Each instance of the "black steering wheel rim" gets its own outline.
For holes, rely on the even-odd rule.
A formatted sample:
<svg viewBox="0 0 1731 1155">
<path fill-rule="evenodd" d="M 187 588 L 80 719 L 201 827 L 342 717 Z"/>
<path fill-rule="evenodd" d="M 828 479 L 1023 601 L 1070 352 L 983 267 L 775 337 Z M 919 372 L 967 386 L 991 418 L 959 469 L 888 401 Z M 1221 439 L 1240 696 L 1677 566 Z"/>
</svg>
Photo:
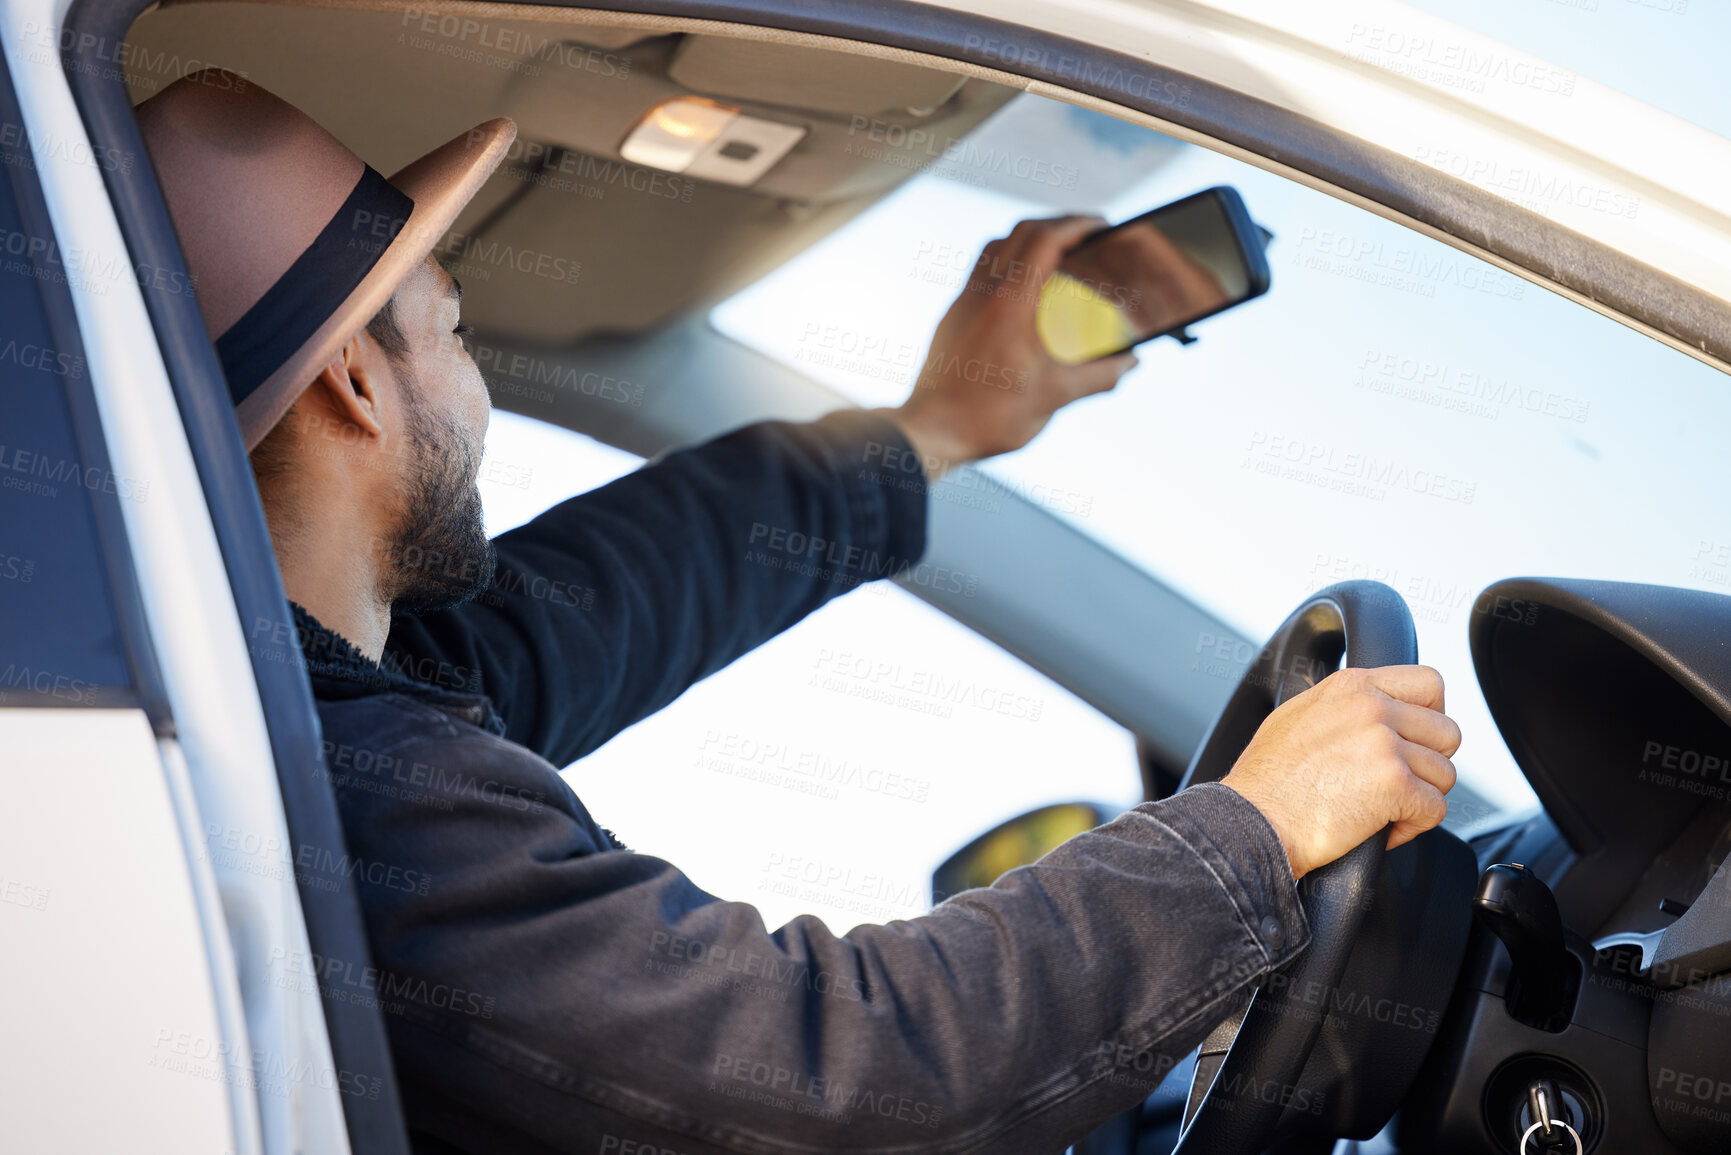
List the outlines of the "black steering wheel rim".
<svg viewBox="0 0 1731 1155">
<path fill-rule="evenodd" d="M 1248 670 L 1200 746 L 1180 788 L 1224 777 L 1268 714 L 1283 701 L 1332 673 L 1338 666 L 1367 667 L 1417 663 L 1417 642 L 1412 616 L 1400 594 L 1381 582 L 1349 581 L 1329 586 L 1308 597 L 1283 623 Z M 1196 1082 L 1209 1081 L 1200 1099 L 1192 1092 L 1193 1109 L 1172 1155 L 1257 1155 L 1273 1140 L 1287 1094 L 1264 1095 L 1266 1087 L 1294 1089 L 1322 1029 L 1322 1016 L 1280 1006 L 1282 996 L 1265 985 L 1254 992 L 1225 1054 L 1210 1079 L 1199 1062 Z M 1339 859 L 1306 875 L 1299 894 L 1311 932 L 1310 944 L 1290 963 L 1280 991 L 1332 989 L 1340 983 L 1364 918 L 1386 844 L 1386 832 L 1379 832 Z"/>
</svg>

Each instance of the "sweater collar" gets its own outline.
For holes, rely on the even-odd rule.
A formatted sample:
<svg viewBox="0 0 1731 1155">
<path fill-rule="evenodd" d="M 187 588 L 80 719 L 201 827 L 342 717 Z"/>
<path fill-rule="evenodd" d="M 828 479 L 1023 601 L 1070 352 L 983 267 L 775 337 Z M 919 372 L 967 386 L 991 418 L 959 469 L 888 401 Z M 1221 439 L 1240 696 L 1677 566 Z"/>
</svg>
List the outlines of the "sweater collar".
<svg viewBox="0 0 1731 1155">
<path fill-rule="evenodd" d="M 414 677 L 391 664 L 382 664 L 369 658 L 348 639 L 325 626 L 303 606 L 290 600 L 296 634 L 317 699 L 348 699 L 379 693 L 400 693 L 424 699 L 446 711 L 491 732 L 502 735 L 505 728 L 485 694 L 451 691 Z M 385 651 L 388 663 L 391 651 Z"/>
<path fill-rule="evenodd" d="M 305 659 L 310 677 L 335 679 L 393 688 L 401 681 L 415 682 L 394 671 L 389 671 L 363 654 L 350 640 L 324 625 L 302 605 L 290 600 L 297 636 Z"/>
</svg>

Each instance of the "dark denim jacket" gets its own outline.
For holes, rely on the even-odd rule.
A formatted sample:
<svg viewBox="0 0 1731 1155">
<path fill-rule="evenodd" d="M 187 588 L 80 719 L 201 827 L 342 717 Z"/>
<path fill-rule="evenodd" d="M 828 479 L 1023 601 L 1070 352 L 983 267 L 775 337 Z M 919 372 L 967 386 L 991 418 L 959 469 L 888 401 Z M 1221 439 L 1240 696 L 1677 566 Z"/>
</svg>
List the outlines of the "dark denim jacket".
<svg viewBox="0 0 1731 1155">
<path fill-rule="evenodd" d="M 325 758 L 353 858 L 383 867 L 357 879 L 408 1119 L 421 1152 L 747 1153 L 1053 1151 L 1146 1096 L 1245 986 L 1304 947 L 1309 933 L 1279 840 L 1260 813 L 1229 788 L 1213 783 L 1135 809 L 985 888 L 954 896 L 926 916 L 834 935 L 812 917 L 770 931 L 752 906 L 707 895 L 667 861 L 624 849 L 587 811 L 556 771 L 838 594 L 915 561 L 924 547 L 925 488 L 882 462 L 907 446 L 889 421 L 846 411 L 807 425 L 762 423 L 666 458 L 499 537 L 500 575 L 484 597 L 450 612 L 395 618 L 382 668 L 297 610 L 324 733 Z M 719 814 L 714 837 L 733 837 Z"/>
</svg>

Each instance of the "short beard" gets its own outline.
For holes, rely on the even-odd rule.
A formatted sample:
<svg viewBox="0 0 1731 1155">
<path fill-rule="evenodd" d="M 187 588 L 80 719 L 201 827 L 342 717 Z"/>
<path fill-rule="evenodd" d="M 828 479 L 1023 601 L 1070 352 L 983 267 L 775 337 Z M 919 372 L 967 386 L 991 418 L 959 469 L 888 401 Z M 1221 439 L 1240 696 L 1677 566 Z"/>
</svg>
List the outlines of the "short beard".
<svg viewBox="0 0 1731 1155">
<path fill-rule="evenodd" d="M 387 585 L 394 608 L 421 615 L 453 608 L 483 593 L 493 581 L 497 554 L 486 534 L 482 504 L 477 484 L 479 454 L 459 425 L 423 406 L 413 382 L 404 380 L 406 442 L 410 456 L 402 516 L 385 558 Z"/>
</svg>

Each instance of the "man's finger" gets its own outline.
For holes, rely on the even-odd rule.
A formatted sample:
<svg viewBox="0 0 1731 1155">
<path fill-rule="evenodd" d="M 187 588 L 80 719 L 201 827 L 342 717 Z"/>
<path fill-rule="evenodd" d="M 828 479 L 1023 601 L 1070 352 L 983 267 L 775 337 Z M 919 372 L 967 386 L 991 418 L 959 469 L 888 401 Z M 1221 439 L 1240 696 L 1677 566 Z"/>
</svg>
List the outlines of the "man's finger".
<svg viewBox="0 0 1731 1155">
<path fill-rule="evenodd" d="M 1045 243 L 1043 238 L 1054 237 L 1057 248 L 1069 247 L 1082 237 L 1105 226 L 1107 221 L 1096 214 L 1067 214 L 1048 218 L 1030 218 L 1018 222 L 1004 239 L 1006 245 L 1020 255 L 1036 245 Z"/>
<path fill-rule="evenodd" d="M 1139 364 L 1137 357 L 1132 353 L 1128 352 L 1073 365 L 1061 366 L 1054 370 L 1053 375 L 1063 388 L 1067 399 L 1072 400 L 1111 390 L 1121 377 Z"/>
<path fill-rule="evenodd" d="M 1004 277 L 1004 271 L 1008 266 L 1006 255 L 1009 237 L 994 239 L 984 247 L 973 268 L 968 271 L 967 290 L 976 292 L 991 291 Z"/>
<path fill-rule="evenodd" d="M 1017 232 L 1027 227 L 1021 238 L 1019 257 L 1048 271 L 1055 268 L 1064 251 L 1074 246 L 1085 237 L 1105 227 L 1107 223 L 1102 217 L 1092 214 L 1077 214 L 1022 223 L 1011 234 L 1012 247 L 1016 246 Z"/>
<path fill-rule="evenodd" d="M 1459 726 L 1452 718 L 1436 710 L 1397 700 L 1387 704 L 1390 725 L 1403 738 L 1429 748 L 1447 757 L 1451 757 L 1458 751 L 1462 738 Z"/>
<path fill-rule="evenodd" d="M 1388 849 L 1394 849 L 1441 823 L 1448 813 L 1447 801 L 1437 789 L 1424 782 L 1414 781 L 1404 807 L 1405 812 L 1394 824 L 1387 843 Z"/>
<path fill-rule="evenodd" d="M 1012 269 L 1022 269 L 1020 251 L 1027 246 L 1028 230 L 1047 222 L 1029 220 L 1018 223 L 1011 233 L 986 243 L 969 274 L 970 288 L 978 286 L 989 288 L 1007 279 Z"/>
<path fill-rule="evenodd" d="M 1023 221 L 1016 226 L 1006 240 L 999 261 L 1007 266 L 1016 261 L 1029 272 L 1031 286 L 1035 287 L 1056 270 L 1064 252 L 1085 237 L 1107 225 L 1103 218 L 1093 215 L 1075 215 L 1064 217 Z"/>
<path fill-rule="evenodd" d="M 1444 711 L 1444 693 L 1442 677 L 1434 668 L 1421 665 L 1394 665 L 1366 669 L 1366 674 L 1373 685 L 1393 698 L 1440 712 Z"/>
<path fill-rule="evenodd" d="M 1407 766 L 1413 775 L 1445 795 L 1453 788 L 1457 780 L 1457 772 L 1451 760 L 1430 747 L 1402 739 L 1400 749 Z"/>
</svg>

